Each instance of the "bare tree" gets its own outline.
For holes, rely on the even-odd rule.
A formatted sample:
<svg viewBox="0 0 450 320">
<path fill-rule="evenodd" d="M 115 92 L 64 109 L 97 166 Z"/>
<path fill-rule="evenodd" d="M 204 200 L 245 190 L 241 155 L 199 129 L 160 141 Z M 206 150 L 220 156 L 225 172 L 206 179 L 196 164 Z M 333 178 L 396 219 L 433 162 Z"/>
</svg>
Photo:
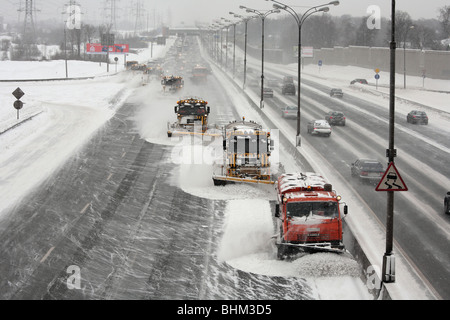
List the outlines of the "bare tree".
<svg viewBox="0 0 450 320">
<path fill-rule="evenodd" d="M 87 24 L 83 24 L 82 27 L 83 32 L 84 36 L 85 42 L 90 43 L 92 43 L 92 39 L 96 31 L 96 29 L 93 25 Z"/>
<path fill-rule="evenodd" d="M 413 22 L 410 16 L 407 12 L 401 11 L 396 11 L 395 16 L 395 39 L 396 37 L 397 46 L 403 46 L 403 42 L 405 41 L 405 37 L 409 28 L 413 25 Z M 390 40 L 391 36 L 391 27 L 389 26 L 387 30 L 386 38 L 387 44 Z"/>
<path fill-rule="evenodd" d="M 362 18 L 361 21 L 360 25 L 356 32 L 355 44 L 361 46 L 368 46 L 372 47 L 375 46 L 375 43 L 377 35 L 379 31 L 376 29 L 369 29 L 367 26 L 367 21 L 369 17 L 369 16 Z"/>
<path fill-rule="evenodd" d="M 439 9 L 439 18 L 438 18 L 441 24 L 443 34 L 443 38 L 446 39 L 450 38 L 450 6 L 445 6 Z"/>
</svg>

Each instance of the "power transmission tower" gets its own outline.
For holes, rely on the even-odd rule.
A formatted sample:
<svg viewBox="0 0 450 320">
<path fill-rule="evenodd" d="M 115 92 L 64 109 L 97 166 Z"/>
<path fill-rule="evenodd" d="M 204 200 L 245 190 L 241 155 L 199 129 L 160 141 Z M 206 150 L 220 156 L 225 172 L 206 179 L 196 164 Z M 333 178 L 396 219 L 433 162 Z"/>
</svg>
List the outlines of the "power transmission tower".
<svg viewBox="0 0 450 320">
<path fill-rule="evenodd" d="M 21 6 L 18 11 L 21 12 L 25 12 L 25 15 L 23 25 L 23 39 L 25 44 L 34 44 L 36 39 L 36 32 L 34 23 L 33 12 L 35 9 L 33 5 L 33 0 L 26 0 L 25 5 L 25 9 Z"/>
<path fill-rule="evenodd" d="M 118 0 L 105 0 L 105 5 L 104 9 L 106 14 L 105 13 L 105 18 L 108 19 L 109 17 L 109 22 L 106 24 L 109 25 L 109 30 L 113 31 L 113 30 L 117 32 L 117 19 L 116 21 L 117 15 L 117 10 L 116 1 Z"/>
<path fill-rule="evenodd" d="M 134 7 L 135 21 L 134 36 L 136 36 L 139 30 L 143 30 L 142 21 L 143 10 L 144 11 L 145 11 L 140 0 L 137 0 L 135 8 Z"/>
</svg>

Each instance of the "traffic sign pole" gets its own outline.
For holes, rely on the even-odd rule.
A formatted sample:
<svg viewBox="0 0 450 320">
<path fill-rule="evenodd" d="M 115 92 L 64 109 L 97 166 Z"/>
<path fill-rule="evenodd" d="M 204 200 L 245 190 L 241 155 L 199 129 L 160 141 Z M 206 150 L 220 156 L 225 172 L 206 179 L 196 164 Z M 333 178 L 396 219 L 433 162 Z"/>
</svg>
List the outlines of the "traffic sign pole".
<svg viewBox="0 0 450 320">
<path fill-rule="evenodd" d="M 13 106 L 17 111 L 17 119 L 19 119 L 19 110 L 23 107 L 23 103 L 20 99 L 25 93 L 18 87 L 17 89 L 12 92 L 13 96 L 17 99 L 13 104 Z"/>
</svg>

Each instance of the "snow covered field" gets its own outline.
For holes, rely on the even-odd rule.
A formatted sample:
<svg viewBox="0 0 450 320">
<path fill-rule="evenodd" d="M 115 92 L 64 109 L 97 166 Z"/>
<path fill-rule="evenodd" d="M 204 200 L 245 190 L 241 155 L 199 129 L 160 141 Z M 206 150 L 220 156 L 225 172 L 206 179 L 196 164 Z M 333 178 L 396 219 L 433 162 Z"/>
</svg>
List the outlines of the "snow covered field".
<svg viewBox="0 0 450 320">
<path fill-rule="evenodd" d="M 15 203 L 57 169 L 87 141 L 92 133 L 112 117 L 118 108 L 141 84 L 141 79 L 130 74 L 107 75 L 105 64 L 68 61 L 70 77 L 96 76 L 96 79 L 44 82 L 0 83 L 0 134 L 1 153 L 0 158 L 0 218 L 8 212 L 7 208 Z M 358 269 L 354 260 L 347 257 L 324 254 L 307 256 L 290 263 L 276 260 L 269 239 L 273 233 L 270 208 L 268 202 L 274 194 L 269 191 L 253 187 L 233 186 L 212 190 L 211 167 L 201 168 L 197 165 L 181 165 L 178 174 L 174 174 L 174 182 L 189 193 L 214 199 L 228 199 L 226 222 L 218 258 L 241 270 L 270 275 L 293 277 L 303 277 L 309 279 L 317 289 L 317 299 L 373 299 L 368 293 L 363 282 L 358 283 L 358 287 L 346 290 L 346 286 L 356 284 L 350 279 L 358 277 Z M 0 79 L 28 79 L 65 77 L 64 61 L 14 63 L 9 61 L 0 61 Z M 319 74 L 314 66 L 305 66 L 304 76 L 329 85 L 347 83 L 354 78 L 373 78 L 374 71 L 351 67 L 323 66 Z M 448 94 L 422 91 L 421 87 L 422 78 L 408 80 L 409 85 L 416 87 L 405 90 L 396 90 L 399 96 L 440 109 L 448 111 Z M 137 126 L 143 138 L 156 143 L 174 145 L 166 136 L 166 122 L 173 117 L 172 108 L 166 113 L 156 114 L 147 108 L 142 111 L 153 115 L 151 125 L 145 125 L 137 119 Z M 387 106 L 387 99 L 380 94 L 387 89 L 380 87 L 388 83 L 389 75 L 381 74 L 379 97 L 374 87 L 369 89 L 376 94 L 364 92 L 361 85 L 342 87 L 346 92 L 376 101 Z M 234 104 L 239 109 L 248 104 L 235 87 L 228 84 L 225 78 L 219 76 L 219 80 L 235 100 Z M 15 99 L 10 93 L 19 86 L 26 93 L 22 100 L 25 104 L 20 113 L 20 120 L 16 119 L 16 110 L 11 106 Z M 426 88 L 437 90 L 450 90 L 448 81 L 426 79 Z M 144 50 L 137 56 L 129 55 L 128 60 L 147 61 L 150 57 L 150 50 Z M 154 47 L 153 57 L 164 56 L 173 39 L 167 45 Z M 238 112 L 257 122 L 263 122 L 256 112 L 251 112 L 246 108 Z M 267 68 L 277 68 L 296 75 L 296 65 L 280 66 L 267 64 Z M 134 96 L 135 101 L 141 101 L 160 90 L 159 86 L 149 87 L 151 91 L 142 96 Z M 401 293 L 399 297 L 424 298 L 413 291 Z M 399 104 L 398 110 L 406 114 L 412 107 L 405 102 Z M 286 170 L 299 170 L 294 163 L 284 159 Z M 11 130 L 4 131 L 30 116 L 36 117 Z M 243 233 L 241 228 L 250 223 L 255 229 Z M 439 117 L 430 114 L 430 121 L 438 121 Z M 167 103 L 173 104 L 172 98 L 167 98 Z M 243 217 L 242 209 L 249 213 Z M 373 248 L 377 255 L 380 248 Z M 408 289 L 417 290 L 412 284 Z M 114 65 L 110 65 L 110 70 L 114 72 Z M 124 70 L 121 65 L 117 71 Z"/>
</svg>

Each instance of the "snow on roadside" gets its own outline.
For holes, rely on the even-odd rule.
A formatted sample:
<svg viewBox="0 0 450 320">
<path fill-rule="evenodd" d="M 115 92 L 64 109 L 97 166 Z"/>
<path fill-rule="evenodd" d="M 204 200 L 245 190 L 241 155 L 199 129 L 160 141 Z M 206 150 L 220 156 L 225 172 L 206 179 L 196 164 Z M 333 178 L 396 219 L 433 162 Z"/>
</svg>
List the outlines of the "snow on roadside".
<svg viewBox="0 0 450 320">
<path fill-rule="evenodd" d="M 32 82 L 3 82 L 0 87 L 0 132 L 4 132 L 0 137 L 0 189 L 0 217 L 7 214 L 7 208 L 15 204 L 54 172 L 87 141 L 92 134 L 114 115 L 117 110 L 141 83 L 141 78 L 126 72 L 119 74 L 87 80 L 79 80 Z M 61 69 L 61 61 L 35 62 L 16 64 L 10 61 L 0 61 L 0 70 L 10 72 L 1 75 L 0 79 L 34 79 L 55 77 L 51 73 Z M 103 75 L 105 67 L 104 63 L 101 72 L 97 67 L 97 63 L 70 61 L 68 65 L 82 75 L 94 76 Z M 19 86 L 26 94 L 20 99 L 25 103 L 18 120 L 12 104 L 15 99 L 11 94 Z M 156 58 L 167 50 L 166 46 L 157 46 L 152 54 Z M 144 61 L 150 57 L 150 49 L 140 51 L 140 58 Z M 4 131 L 32 115 L 38 115 L 10 130 Z"/>
</svg>

